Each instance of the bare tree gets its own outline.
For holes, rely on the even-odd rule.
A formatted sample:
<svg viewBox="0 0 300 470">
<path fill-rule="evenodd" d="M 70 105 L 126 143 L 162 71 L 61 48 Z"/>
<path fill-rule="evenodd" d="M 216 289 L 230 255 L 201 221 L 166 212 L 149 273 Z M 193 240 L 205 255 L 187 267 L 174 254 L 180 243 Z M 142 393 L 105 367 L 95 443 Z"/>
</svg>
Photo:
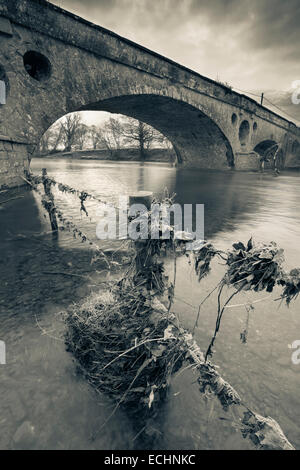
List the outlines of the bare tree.
<svg viewBox="0 0 300 470">
<path fill-rule="evenodd" d="M 98 144 L 102 147 L 107 149 L 110 155 L 110 158 L 118 158 L 119 153 L 122 143 L 122 137 L 123 129 L 122 124 L 119 120 L 114 118 L 110 118 L 105 124 L 103 128 L 98 128 L 98 140 L 99 138 Z"/>
<path fill-rule="evenodd" d="M 39 144 L 38 149 L 39 154 L 44 155 L 58 151 L 59 146 L 63 146 L 63 134 L 62 129 L 60 123 L 56 123 L 50 127 L 44 134 L 40 140 Z"/>
<path fill-rule="evenodd" d="M 66 116 L 61 120 L 60 125 L 62 134 L 62 138 L 64 143 L 65 151 L 70 152 L 72 149 L 72 147 L 75 143 L 76 137 L 77 137 L 81 127 L 82 126 L 81 117 L 78 113 L 73 113 Z"/>
<path fill-rule="evenodd" d="M 51 149 L 51 142 L 53 138 L 53 133 L 54 135 L 53 129 L 50 127 L 43 135 L 41 139 L 40 140 L 38 148 L 38 153 L 42 155 L 45 155 L 49 153 Z"/>
<path fill-rule="evenodd" d="M 76 131 L 73 144 L 77 146 L 80 150 L 83 150 L 87 143 L 87 142 L 89 135 L 89 127 L 84 124 L 80 124 L 78 127 L 77 131 Z"/>
<path fill-rule="evenodd" d="M 51 144 L 51 153 L 54 153 L 58 151 L 59 146 L 62 146 L 63 144 L 63 131 L 61 126 L 60 123 L 56 123 L 50 128 L 52 133 Z"/>
<path fill-rule="evenodd" d="M 82 123 L 81 117 L 79 113 L 73 113 L 64 117 L 48 129 L 40 141 L 39 149 L 42 154 L 58 152 L 58 149 L 70 152 L 75 146 L 81 150 L 90 142 L 94 150 L 98 148 L 107 149 L 111 158 L 118 158 L 121 147 L 135 146 L 139 148 L 140 158 L 143 161 L 146 157 L 146 152 L 150 147 L 155 145 L 170 150 L 170 143 L 167 138 L 150 126 L 140 121 L 130 118 L 125 117 L 121 118 L 110 118 L 103 126 L 88 126 Z"/>
<path fill-rule="evenodd" d="M 95 151 L 98 147 L 99 148 L 103 147 L 103 131 L 101 128 L 94 125 L 90 127 L 89 132 L 89 137 L 93 148 Z"/>
<path fill-rule="evenodd" d="M 98 148 L 106 148 L 111 152 L 115 151 L 117 152 L 120 150 L 122 141 L 122 126 L 119 120 L 114 118 L 110 118 L 103 126 L 96 126 L 94 125 L 89 128 L 89 138 L 95 151 Z"/>
<path fill-rule="evenodd" d="M 150 148 L 153 143 L 163 143 L 165 139 L 163 135 L 150 126 L 140 121 L 133 119 L 129 118 L 125 120 L 122 126 L 122 136 L 126 143 L 131 143 L 139 147 L 140 156 L 140 160 L 145 160 L 146 155 L 146 151 Z"/>
<path fill-rule="evenodd" d="M 118 119 L 112 118 L 110 118 L 108 122 L 105 125 L 104 130 L 106 134 L 111 134 L 111 141 L 113 148 L 117 151 L 119 151 L 121 147 L 123 132 L 123 126 L 122 122 Z"/>
</svg>

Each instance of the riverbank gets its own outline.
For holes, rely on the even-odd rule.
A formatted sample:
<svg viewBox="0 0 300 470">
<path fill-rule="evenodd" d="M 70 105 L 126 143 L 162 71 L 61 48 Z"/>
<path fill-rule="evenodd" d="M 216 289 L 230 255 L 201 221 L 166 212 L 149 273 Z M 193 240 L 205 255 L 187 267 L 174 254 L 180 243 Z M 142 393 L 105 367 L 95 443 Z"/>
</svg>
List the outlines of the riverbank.
<svg viewBox="0 0 300 470">
<path fill-rule="evenodd" d="M 92 149 L 76 150 L 68 152 L 61 151 L 54 153 L 37 155 L 33 158 L 52 159 L 88 160 L 103 161 L 128 162 L 141 162 L 139 148 L 123 148 L 113 153 L 113 154 L 106 149 L 98 149 L 94 150 Z M 169 164 L 176 165 L 177 158 L 174 150 L 163 148 L 154 148 L 145 151 L 145 157 L 144 162 L 151 163 L 159 162 Z M 287 166 L 281 171 L 300 171 L 299 163 L 294 161 L 289 161 Z M 269 172 L 273 173 L 273 169 L 270 164 L 265 167 L 265 172 Z M 242 170 L 245 172 L 258 172 L 258 170 Z M 215 171 L 225 171 L 223 170 L 212 170 Z"/>
<path fill-rule="evenodd" d="M 135 148 L 124 148 L 112 153 L 105 149 L 101 149 L 91 150 L 92 149 L 79 150 L 68 152 L 60 152 L 44 155 L 38 155 L 38 158 L 64 158 L 88 160 L 100 160 L 123 161 L 141 161 L 139 149 Z M 176 156 L 173 150 L 162 148 L 154 148 L 145 151 L 145 162 L 160 162 L 171 163 L 175 162 Z"/>
</svg>

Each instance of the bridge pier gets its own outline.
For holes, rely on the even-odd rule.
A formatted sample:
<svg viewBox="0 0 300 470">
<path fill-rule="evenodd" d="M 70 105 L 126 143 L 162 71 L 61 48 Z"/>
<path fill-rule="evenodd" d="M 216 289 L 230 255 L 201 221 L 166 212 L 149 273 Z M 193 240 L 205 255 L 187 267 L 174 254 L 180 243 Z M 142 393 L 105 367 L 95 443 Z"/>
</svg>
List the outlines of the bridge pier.
<svg viewBox="0 0 300 470">
<path fill-rule="evenodd" d="M 0 135 L 0 190 L 25 184 L 22 178 L 24 174 L 24 169 L 28 169 L 29 165 L 29 161 L 28 157 L 29 153 L 29 148 L 27 142 L 18 141 L 5 136 Z"/>
<path fill-rule="evenodd" d="M 257 153 L 253 152 L 237 152 L 235 155 L 235 170 L 242 171 L 259 171 L 260 169 L 260 161 L 259 156 Z"/>
</svg>

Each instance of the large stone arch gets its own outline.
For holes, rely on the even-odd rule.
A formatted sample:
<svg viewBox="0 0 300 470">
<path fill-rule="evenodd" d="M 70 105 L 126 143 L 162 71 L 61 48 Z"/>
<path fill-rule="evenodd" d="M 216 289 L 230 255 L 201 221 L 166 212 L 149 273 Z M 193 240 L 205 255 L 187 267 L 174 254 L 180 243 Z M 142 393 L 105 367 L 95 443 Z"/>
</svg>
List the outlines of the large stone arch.
<svg viewBox="0 0 300 470">
<path fill-rule="evenodd" d="M 144 122 L 154 127 L 168 138 L 175 147 L 179 162 L 183 165 L 203 168 L 220 169 L 230 168 L 234 166 L 234 157 L 230 142 L 215 122 L 202 111 L 188 103 L 162 94 L 144 93 L 142 94 L 131 94 L 115 96 L 79 106 L 70 106 L 69 111 L 105 111 L 113 113 L 126 115 Z M 48 116 L 51 124 L 57 120 L 57 112 L 54 117 Z M 39 135 L 46 130 L 49 126 L 41 130 Z"/>
<path fill-rule="evenodd" d="M 225 170 L 234 166 L 235 144 L 232 138 L 231 108 L 224 110 L 220 101 L 213 100 L 206 94 L 197 94 L 191 88 L 178 85 L 175 80 L 162 79 L 154 70 L 153 74 L 145 73 L 135 67 L 129 68 L 121 63 L 117 63 L 51 39 L 44 43 L 44 37 L 33 42 L 29 34 L 28 41 L 22 41 L 18 46 L 18 53 L 13 64 L 14 71 L 17 72 L 18 80 L 13 82 L 11 96 L 20 96 L 19 102 L 8 102 L 7 110 L 11 109 L 9 119 L 5 124 L 4 134 L 15 136 L 18 141 L 29 141 L 28 151 L 31 158 L 42 135 L 53 123 L 66 114 L 82 110 L 102 110 L 131 116 L 153 126 L 167 137 L 173 144 L 182 165 L 192 167 Z M 49 71 L 45 69 L 49 62 Z M 27 67 L 34 65 L 34 70 Z M 42 63 L 31 63 L 36 60 Z"/>
</svg>

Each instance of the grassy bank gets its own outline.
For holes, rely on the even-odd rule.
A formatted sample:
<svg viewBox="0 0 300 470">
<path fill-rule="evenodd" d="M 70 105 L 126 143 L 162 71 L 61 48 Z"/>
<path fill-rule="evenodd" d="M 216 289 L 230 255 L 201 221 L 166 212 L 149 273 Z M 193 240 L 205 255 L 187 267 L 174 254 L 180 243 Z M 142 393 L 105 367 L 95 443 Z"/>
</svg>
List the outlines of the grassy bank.
<svg viewBox="0 0 300 470">
<path fill-rule="evenodd" d="M 36 155 L 37 157 L 42 158 L 71 158 L 87 160 L 101 160 L 124 161 L 140 161 L 140 156 L 139 149 L 135 148 L 124 148 L 117 151 L 112 154 L 108 150 L 104 149 L 88 150 L 80 150 L 69 152 L 60 152 L 43 155 Z M 168 149 L 160 148 L 153 148 L 155 149 L 150 149 L 145 152 L 145 161 L 150 162 L 164 162 L 169 163 L 175 161 L 175 156 L 174 151 Z"/>
</svg>

